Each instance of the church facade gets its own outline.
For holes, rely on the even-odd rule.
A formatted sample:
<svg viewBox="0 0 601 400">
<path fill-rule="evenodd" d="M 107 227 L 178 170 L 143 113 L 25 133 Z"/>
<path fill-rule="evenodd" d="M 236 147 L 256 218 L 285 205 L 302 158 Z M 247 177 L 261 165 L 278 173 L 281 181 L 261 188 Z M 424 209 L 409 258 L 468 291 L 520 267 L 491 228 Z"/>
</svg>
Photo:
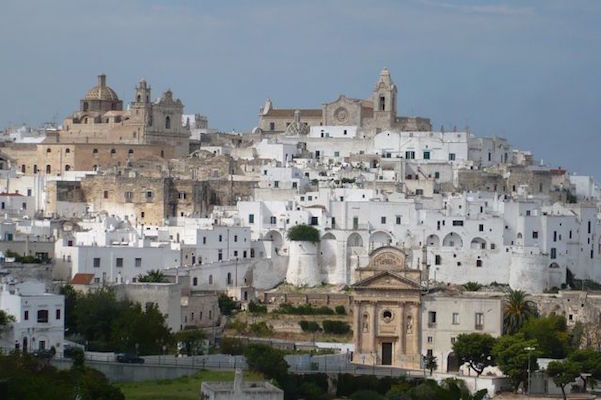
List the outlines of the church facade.
<svg viewBox="0 0 601 400">
<path fill-rule="evenodd" d="M 300 118 L 301 123 L 310 126 L 358 126 L 369 138 L 384 130 L 417 131 L 431 131 L 430 119 L 417 117 L 397 117 L 397 88 L 392 80 L 388 69 L 384 68 L 381 72 L 371 96 L 366 99 L 355 99 L 340 95 L 336 100 L 323 104 L 321 109 L 280 109 L 274 108 L 273 104 L 269 98 L 260 111 L 258 128 L 264 133 L 283 133 L 294 121 L 295 112 Z"/>
</svg>

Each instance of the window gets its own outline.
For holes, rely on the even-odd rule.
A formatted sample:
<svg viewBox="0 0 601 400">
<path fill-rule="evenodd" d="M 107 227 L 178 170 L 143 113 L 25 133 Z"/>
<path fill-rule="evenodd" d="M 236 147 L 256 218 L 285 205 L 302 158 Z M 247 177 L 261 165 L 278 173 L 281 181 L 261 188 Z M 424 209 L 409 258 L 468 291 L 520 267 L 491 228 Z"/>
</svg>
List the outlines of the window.
<svg viewBox="0 0 601 400">
<path fill-rule="evenodd" d="M 538 237 L 538 233 L 537 231 L 533 231 L 532 233 L 532 237 L 533 239 L 537 239 Z"/>
<path fill-rule="evenodd" d="M 381 111 L 385 111 L 385 96 L 380 96 L 379 99 L 379 110 Z"/>
<path fill-rule="evenodd" d="M 239 251 L 235 250 L 234 249 L 233 256 L 237 258 L 238 256 L 238 252 Z"/>
<path fill-rule="evenodd" d="M 238 240 L 238 236 L 236 235 L 234 235 L 234 242 L 237 242 Z"/>
<path fill-rule="evenodd" d="M 452 337 L 450 338 L 451 344 L 455 344 L 456 340 L 456 337 Z"/>
<path fill-rule="evenodd" d="M 110 153 L 111 155 L 116 154 L 116 149 L 114 148 L 113 147 L 110 151 Z"/>
<path fill-rule="evenodd" d="M 218 237 L 218 241 L 221 242 L 222 242 L 223 236 L 220 234 Z"/>
<path fill-rule="evenodd" d="M 51 173 L 51 167 L 50 165 L 46 165 L 46 173 L 49 174 Z"/>
<path fill-rule="evenodd" d="M 27 206 L 27 205 L 24 201 L 22 204 L 22 209 L 25 210 L 26 210 Z"/>
<path fill-rule="evenodd" d="M 116 258 L 116 267 L 118 268 L 122 268 L 123 266 L 123 258 Z"/>
<path fill-rule="evenodd" d="M 178 194 L 178 198 L 181 199 L 186 199 L 186 192 L 179 192 Z"/>
<path fill-rule="evenodd" d="M 133 154 L 134 152 L 134 150 L 133 149 L 129 149 L 128 152 L 128 154 Z M 134 136 L 135 138 L 135 134 L 134 132 Z"/>
<path fill-rule="evenodd" d="M 254 214 L 249 214 L 248 219 L 249 224 L 254 224 Z"/>
<path fill-rule="evenodd" d="M 405 154 L 405 159 L 415 159 L 415 152 L 413 151 L 406 151 Z"/>
<path fill-rule="evenodd" d="M 423 159 L 425 160 L 429 160 L 430 158 L 430 151 L 424 151 L 423 154 Z"/>
<path fill-rule="evenodd" d="M 170 129 L 171 127 L 171 121 L 170 116 L 166 116 L 165 119 L 165 129 Z"/>
<path fill-rule="evenodd" d="M 25 310 L 27 311 L 24 311 L 24 320 L 29 320 L 29 311 Z"/>
<path fill-rule="evenodd" d="M 245 249 L 243 252 L 243 257 L 244 259 L 247 258 L 247 252 Z"/>
<path fill-rule="evenodd" d="M 232 276 L 230 272 L 228 272 L 227 277 L 227 283 L 228 285 L 232 284 Z"/>
<path fill-rule="evenodd" d="M 277 218 L 275 216 L 271 216 L 270 219 L 270 224 L 276 224 L 277 222 Z"/>
<path fill-rule="evenodd" d="M 208 281 L 209 285 L 212 285 L 213 283 L 213 276 L 211 275 L 209 275 L 209 277 Z"/>
<path fill-rule="evenodd" d="M 396 221 L 394 222 L 398 225 L 402 224 L 401 223 L 401 216 L 396 216 Z"/>
<path fill-rule="evenodd" d="M 202 244 L 206 244 L 207 243 L 207 239 L 206 236 L 203 236 L 202 242 L 204 243 Z"/>
<path fill-rule="evenodd" d="M 440 177 L 440 172 L 436 171 L 434 175 L 435 179 L 439 179 Z"/>
<path fill-rule="evenodd" d="M 298 183 L 296 182 L 292 182 L 292 188 L 297 188 L 298 187 Z"/>
<path fill-rule="evenodd" d="M 197 286 L 198 282 L 198 278 L 196 277 L 194 277 L 193 280 L 193 286 Z"/>
<path fill-rule="evenodd" d="M 311 219 L 311 225 L 314 226 L 318 225 L 318 217 L 314 216 L 312 216 Z"/>
<path fill-rule="evenodd" d="M 455 153 L 449 153 L 448 159 L 450 160 L 448 161 L 455 161 L 456 157 Z"/>
<path fill-rule="evenodd" d="M 428 336 L 427 339 L 427 343 L 431 343 L 433 342 L 433 338 L 432 336 Z"/>
<path fill-rule="evenodd" d="M 551 248 L 550 251 L 550 258 L 552 259 L 556 259 L 557 255 L 557 253 L 556 248 Z"/>
<path fill-rule="evenodd" d="M 483 263 L 481 259 L 477 259 L 476 262 L 476 267 L 482 267 Z"/>
<path fill-rule="evenodd" d="M 475 316 L 475 329 L 477 330 L 481 330 L 483 329 L 484 321 L 484 314 L 482 313 L 476 313 Z"/>
<path fill-rule="evenodd" d="M 40 323 L 47 323 L 48 321 L 48 310 L 38 310 L 37 313 L 37 322 Z"/>
<path fill-rule="evenodd" d="M 461 220 L 453 220 L 452 223 L 453 226 L 463 226 L 463 221 Z"/>
<path fill-rule="evenodd" d="M 279 188 L 279 181 L 274 181 L 274 188 Z"/>
<path fill-rule="evenodd" d="M 553 234 L 553 242 L 556 242 L 557 240 L 557 231 L 554 231 Z"/>
<path fill-rule="evenodd" d="M 61 311 L 60 309 L 56 309 L 55 312 L 55 318 L 56 320 L 60 320 L 61 318 Z"/>
<path fill-rule="evenodd" d="M 222 261 L 223 257 L 223 253 L 222 249 L 219 249 L 218 252 L 218 261 Z"/>
<path fill-rule="evenodd" d="M 133 199 L 133 192 L 129 191 L 127 191 L 124 193 L 125 201 L 127 202 L 131 202 Z"/>
<path fill-rule="evenodd" d="M 335 157 L 340 157 L 340 152 L 339 151 L 335 151 L 334 154 Z"/>
<path fill-rule="evenodd" d="M 434 311 L 429 311 L 428 314 L 428 326 L 431 327 L 435 327 L 436 325 L 436 312 Z"/>
<path fill-rule="evenodd" d="M 452 324 L 454 325 L 458 325 L 459 323 L 459 313 L 452 313 Z"/>
<path fill-rule="evenodd" d="M 139 267 L 138 268 L 142 266 L 142 258 L 135 258 L 135 267 Z"/>
<path fill-rule="evenodd" d="M 250 251 L 250 257 L 253 258 L 255 257 L 255 249 L 251 248 Z"/>
<path fill-rule="evenodd" d="M 153 192 L 151 191 L 146 191 L 146 199 L 147 201 L 152 200 L 153 196 Z"/>
<path fill-rule="evenodd" d="M 269 127 L 271 128 L 268 130 L 273 131 L 275 130 L 275 124 L 274 122 L 270 122 Z"/>
<path fill-rule="evenodd" d="M 100 266 L 101 259 L 99 258 L 94 258 L 93 261 L 93 267 L 95 268 L 99 268 Z"/>
<path fill-rule="evenodd" d="M 435 265 L 441 265 L 441 255 L 435 255 Z"/>
<path fill-rule="evenodd" d="M 141 214 L 141 218 L 144 218 L 145 216 L 145 212 L 142 211 Z"/>
<path fill-rule="evenodd" d="M 108 192 L 106 189 L 103 193 L 103 197 L 104 199 L 108 199 Z"/>
<path fill-rule="evenodd" d="M 387 217 L 383 216 L 381 218 L 381 224 L 386 224 L 386 218 Z"/>
<path fill-rule="evenodd" d="M 479 231 L 482 232 L 484 231 L 484 226 L 483 224 L 479 224 Z"/>
</svg>

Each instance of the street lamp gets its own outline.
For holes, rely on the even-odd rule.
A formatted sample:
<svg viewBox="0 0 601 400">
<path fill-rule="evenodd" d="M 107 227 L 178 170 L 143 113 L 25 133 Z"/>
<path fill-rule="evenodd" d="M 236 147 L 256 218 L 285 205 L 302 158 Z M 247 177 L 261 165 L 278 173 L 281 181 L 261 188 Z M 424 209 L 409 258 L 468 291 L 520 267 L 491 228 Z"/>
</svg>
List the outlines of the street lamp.
<svg viewBox="0 0 601 400">
<path fill-rule="evenodd" d="M 529 398 L 530 393 L 531 377 L 531 352 L 535 350 L 536 348 L 532 346 L 529 346 L 524 348 L 525 351 L 528 351 L 528 375 L 527 386 L 528 384 L 527 390 L 527 394 Z"/>
</svg>

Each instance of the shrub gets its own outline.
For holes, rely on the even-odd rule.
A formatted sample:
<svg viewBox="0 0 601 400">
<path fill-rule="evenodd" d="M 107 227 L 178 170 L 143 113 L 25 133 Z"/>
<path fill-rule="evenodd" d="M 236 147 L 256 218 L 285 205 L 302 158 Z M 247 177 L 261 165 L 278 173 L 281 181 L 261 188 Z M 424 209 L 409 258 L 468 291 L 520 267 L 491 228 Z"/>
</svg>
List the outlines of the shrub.
<svg viewBox="0 0 601 400">
<path fill-rule="evenodd" d="M 223 293 L 219 295 L 218 302 L 219 307 L 220 311 L 222 314 L 227 316 L 231 315 L 234 310 L 238 308 L 238 306 L 236 302 L 230 297 Z"/>
<path fill-rule="evenodd" d="M 468 291 L 472 291 L 474 292 L 479 291 L 482 287 L 482 285 L 477 282 L 470 281 L 463 285 L 464 290 Z"/>
<path fill-rule="evenodd" d="M 267 306 L 251 301 L 248 306 L 248 311 L 252 313 L 266 313 L 267 311 Z"/>
<path fill-rule="evenodd" d="M 336 314 L 341 315 L 345 315 L 346 313 L 346 308 L 344 307 L 345 306 L 339 305 L 335 307 L 335 310 Z"/>
<path fill-rule="evenodd" d="M 246 332 L 248 328 L 248 324 L 246 322 L 238 320 L 235 320 L 230 322 L 228 327 L 233 330 L 234 330 L 240 334 L 242 334 Z"/>
<path fill-rule="evenodd" d="M 302 224 L 294 226 L 288 230 L 287 236 L 289 240 L 294 241 L 300 241 L 319 242 L 320 238 L 319 231 L 315 228 L 308 225 Z"/>
<path fill-rule="evenodd" d="M 322 325 L 324 332 L 328 333 L 337 334 L 346 334 L 350 332 L 350 325 L 343 321 L 328 320 L 324 320 Z"/>
<path fill-rule="evenodd" d="M 314 321 L 309 321 L 303 320 L 299 321 L 300 328 L 305 332 L 316 332 L 320 330 L 319 324 Z"/>
<path fill-rule="evenodd" d="M 224 337 L 221 341 L 221 352 L 224 354 L 235 355 L 239 355 L 243 354 L 244 350 L 244 346 L 241 340 L 233 338 Z"/>
<path fill-rule="evenodd" d="M 274 333 L 272 328 L 264 322 L 262 322 L 264 321 L 260 322 L 249 325 L 249 333 L 258 336 L 262 337 L 263 336 L 270 336 Z"/>
<path fill-rule="evenodd" d="M 284 382 L 286 378 L 288 370 L 288 365 L 284 358 L 284 354 L 281 350 L 275 349 L 267 345 L 257 344 L 250 344 L 244 348 L 244 356 L 246 357 L 248 365 L 250 369 L 261 373 L 268 379 L 274 379 L 278 382 Z"/>
</svg>

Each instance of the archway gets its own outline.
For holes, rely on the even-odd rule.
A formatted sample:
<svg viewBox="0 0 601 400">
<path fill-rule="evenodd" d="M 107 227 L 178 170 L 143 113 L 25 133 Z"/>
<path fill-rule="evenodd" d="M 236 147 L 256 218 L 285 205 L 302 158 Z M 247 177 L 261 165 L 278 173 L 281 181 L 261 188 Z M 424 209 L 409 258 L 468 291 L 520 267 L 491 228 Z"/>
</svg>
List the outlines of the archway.
<svg viewBox="0 0 601 400">
<path fill-rule="evenodd" d="M 446 247 L 463 247 L 463 241 L 460 236 L 456 233 L 454 232 L 450 232 L 452 233 L 447 234 L 443 240 L 443 246 Z"/>
<path fill-rule="evenodd" d="M 347 242 L 347 246 L 350 247 L 363 247 L 363 240 L 361 236 L 361 235 L 356 232 L 354 232 L 348 237 Z"/>
<path fill-rule="evenodd" d="M 486 248 L 486 241 L 482 238 L 478 237 L 474 237 L 476 238 L 473 238 L 470 244 L 470 248 L 473 250 L 487 249 Z"/>
<path fill-rule="evenodd" d="M 276 254 L 277 255 L 281 254 L 281 250 L 283 245 L 283 239 L 282 235 L 279 231 L 273 230 L 266 233 L 263 239 L 264 241 L 268 241 L 271 242 L 272 252 Z"/>
<path fill-rule="evenodd" d="M 319 246 L 320 247 L 320 251 L 322 271 L 326 273 L 332 273 L 335 271 L 337 263 L 337 240 L 334 234 L 328 232 L 322 236 Z"/>
<path fill-rule="evenodd" d="M 429 246 L 437 247 L 440 246 L 440 241 L 439 237 L 435 234 L 430 234 L 426 239 L 426 245 Z"/>
<path fill-rule="evenodd" d="M 386 232 L 382 231 L 377 231 L 370 235 L 369 241 L 371 251 L 381 247 L 393 245 L 393 239 L 391 235 Z"/>
<path fill-rule="evenodd" d="M 459 370 L 459 359 L 455 353 L 451 352 L 447 357 L 447 372 L 458 372 Z"/>
</svg>

